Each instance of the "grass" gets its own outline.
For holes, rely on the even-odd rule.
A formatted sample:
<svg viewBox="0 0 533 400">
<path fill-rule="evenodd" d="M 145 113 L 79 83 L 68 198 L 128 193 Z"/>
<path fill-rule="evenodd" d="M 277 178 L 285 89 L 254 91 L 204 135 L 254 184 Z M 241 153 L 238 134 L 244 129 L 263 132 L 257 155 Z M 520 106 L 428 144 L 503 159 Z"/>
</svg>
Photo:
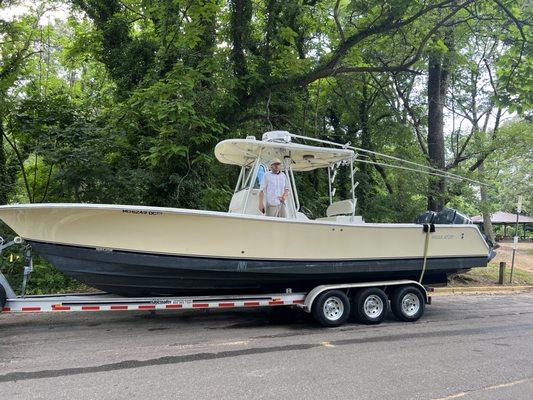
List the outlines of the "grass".
<svg viewBox="0 0 533 400">
<path fill-rule="evenodd" d="M 39 261 L 34 264 L 34 269 L 30 276 L 26 290 L 26 295 L 55 294 L 69 293 L 76 292 L 85 292 L 95 290 L 71 278 L 66 276 L 61 272 L 46 262 Z M 12 286 L 17 294 L 19 294 L 23 277 L 22 270 L 22 266 L 11 267 L 2 269 L 2 270 L 11 286 Z"/>
<path fill-rule="evenodd" d="M 467 286 L 487 286 L 498 285 L 499 269 L 499 265 L 496 263 L 490 263 L 486 268 L 474 268 L 463 274 L 459 274 L 449 278 L 449 286 L 454 286 L 458 287 Z M 520 285 L 533 285 L 533 273 L 521 269 L 515 268 L 513 274 L 513 286 Z M 504 284 L 509 286 L 509 281 L 511 269 L 509 265 L 505 270 L 504 277 Z"/>
</svg>

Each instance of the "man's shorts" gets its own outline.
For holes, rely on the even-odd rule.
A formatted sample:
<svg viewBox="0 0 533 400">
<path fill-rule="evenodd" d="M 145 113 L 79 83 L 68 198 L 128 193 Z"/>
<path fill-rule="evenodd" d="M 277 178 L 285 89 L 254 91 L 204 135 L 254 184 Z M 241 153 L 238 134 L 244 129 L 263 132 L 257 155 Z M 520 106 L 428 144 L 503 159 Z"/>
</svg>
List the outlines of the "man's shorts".
<svg viewBox="0 0 533 400">
<path fill-rule="evenodd" d="M 266 210 L 266 216 L 274 217 L 287 218 L 286 205 L 282 203 L 283 204 L 281 204 L 277 206 L 267 205 Z"/>
</svg>

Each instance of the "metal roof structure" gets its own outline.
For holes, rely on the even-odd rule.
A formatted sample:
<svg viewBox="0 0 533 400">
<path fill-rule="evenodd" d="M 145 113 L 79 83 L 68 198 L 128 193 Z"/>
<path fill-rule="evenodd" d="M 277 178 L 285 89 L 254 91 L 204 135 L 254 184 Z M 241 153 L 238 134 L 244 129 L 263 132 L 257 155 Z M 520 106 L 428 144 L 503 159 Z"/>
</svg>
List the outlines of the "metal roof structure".
<svg viewBox="0 0 533 400">
<path fill-rule="evenodd" d="M 516 214 L 509 213 L 501 211 L 491 214 L 491 220 L 492 224 L 516 224 Z M 529 223 L 533 224 L 533 217 L 523 215 L 519 215 L 518 223 L 521 224 L 529 224 Z M 483 223 L 483 216 L 475 216 L 470 219 L 475 223 Z"/>
</svg>

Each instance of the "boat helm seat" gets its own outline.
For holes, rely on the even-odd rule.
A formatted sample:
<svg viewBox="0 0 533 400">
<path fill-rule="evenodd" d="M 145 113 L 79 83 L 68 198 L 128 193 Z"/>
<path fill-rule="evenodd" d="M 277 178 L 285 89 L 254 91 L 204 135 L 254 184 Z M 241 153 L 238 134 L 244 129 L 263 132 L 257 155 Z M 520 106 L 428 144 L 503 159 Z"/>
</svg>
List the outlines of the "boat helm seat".
<svg viewBox="0 0 533 400">
<path fill-rule="evenodd" d="M 349 200 L 345 200 L 334 202 L 327 208 L 326 213 L 327 217 L 330 217 L 342 215 L 353 215 L 355 208 L 355 204 L 352 200 L 348 199 Z"/>
<path fill-rule="evenodd" d="M 243 212 L 244 205 L 248 191 L 247 189 L 244 189 L 234 194 L 231 200 L 229 208 L 229 213 L 242 213 L 250 215 L 261 215 L 259 208 L 259 189 L 252 189 L 248 202 L 246 206 L 246 210 Z"/>
</svg>

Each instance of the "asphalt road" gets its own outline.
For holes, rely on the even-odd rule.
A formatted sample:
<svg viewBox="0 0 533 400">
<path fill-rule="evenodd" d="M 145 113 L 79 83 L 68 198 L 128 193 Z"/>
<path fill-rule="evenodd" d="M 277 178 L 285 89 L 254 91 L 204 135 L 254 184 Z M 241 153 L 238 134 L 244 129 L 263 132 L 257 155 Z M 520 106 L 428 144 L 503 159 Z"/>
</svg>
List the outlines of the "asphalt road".
<svg viewBox="0 0 533 400">
<path fill-rule="evenodd" d="M 308 316 L 300 313 L 259 310 L 213 312 L 197 311 L 187 313 L 167 312 L 155 316 L 123 312 L 49 315 L 0 315 L 0 399 L 21 399 L 281 399 L 515 399 L 533 399 L 533 292 L 519 294 L 437 297 L 418 323 L 401 323 L 391 318 L 379 326 L 349 324 L 339 328 L 325 329 L 314 325 Z"/>
</svg>

